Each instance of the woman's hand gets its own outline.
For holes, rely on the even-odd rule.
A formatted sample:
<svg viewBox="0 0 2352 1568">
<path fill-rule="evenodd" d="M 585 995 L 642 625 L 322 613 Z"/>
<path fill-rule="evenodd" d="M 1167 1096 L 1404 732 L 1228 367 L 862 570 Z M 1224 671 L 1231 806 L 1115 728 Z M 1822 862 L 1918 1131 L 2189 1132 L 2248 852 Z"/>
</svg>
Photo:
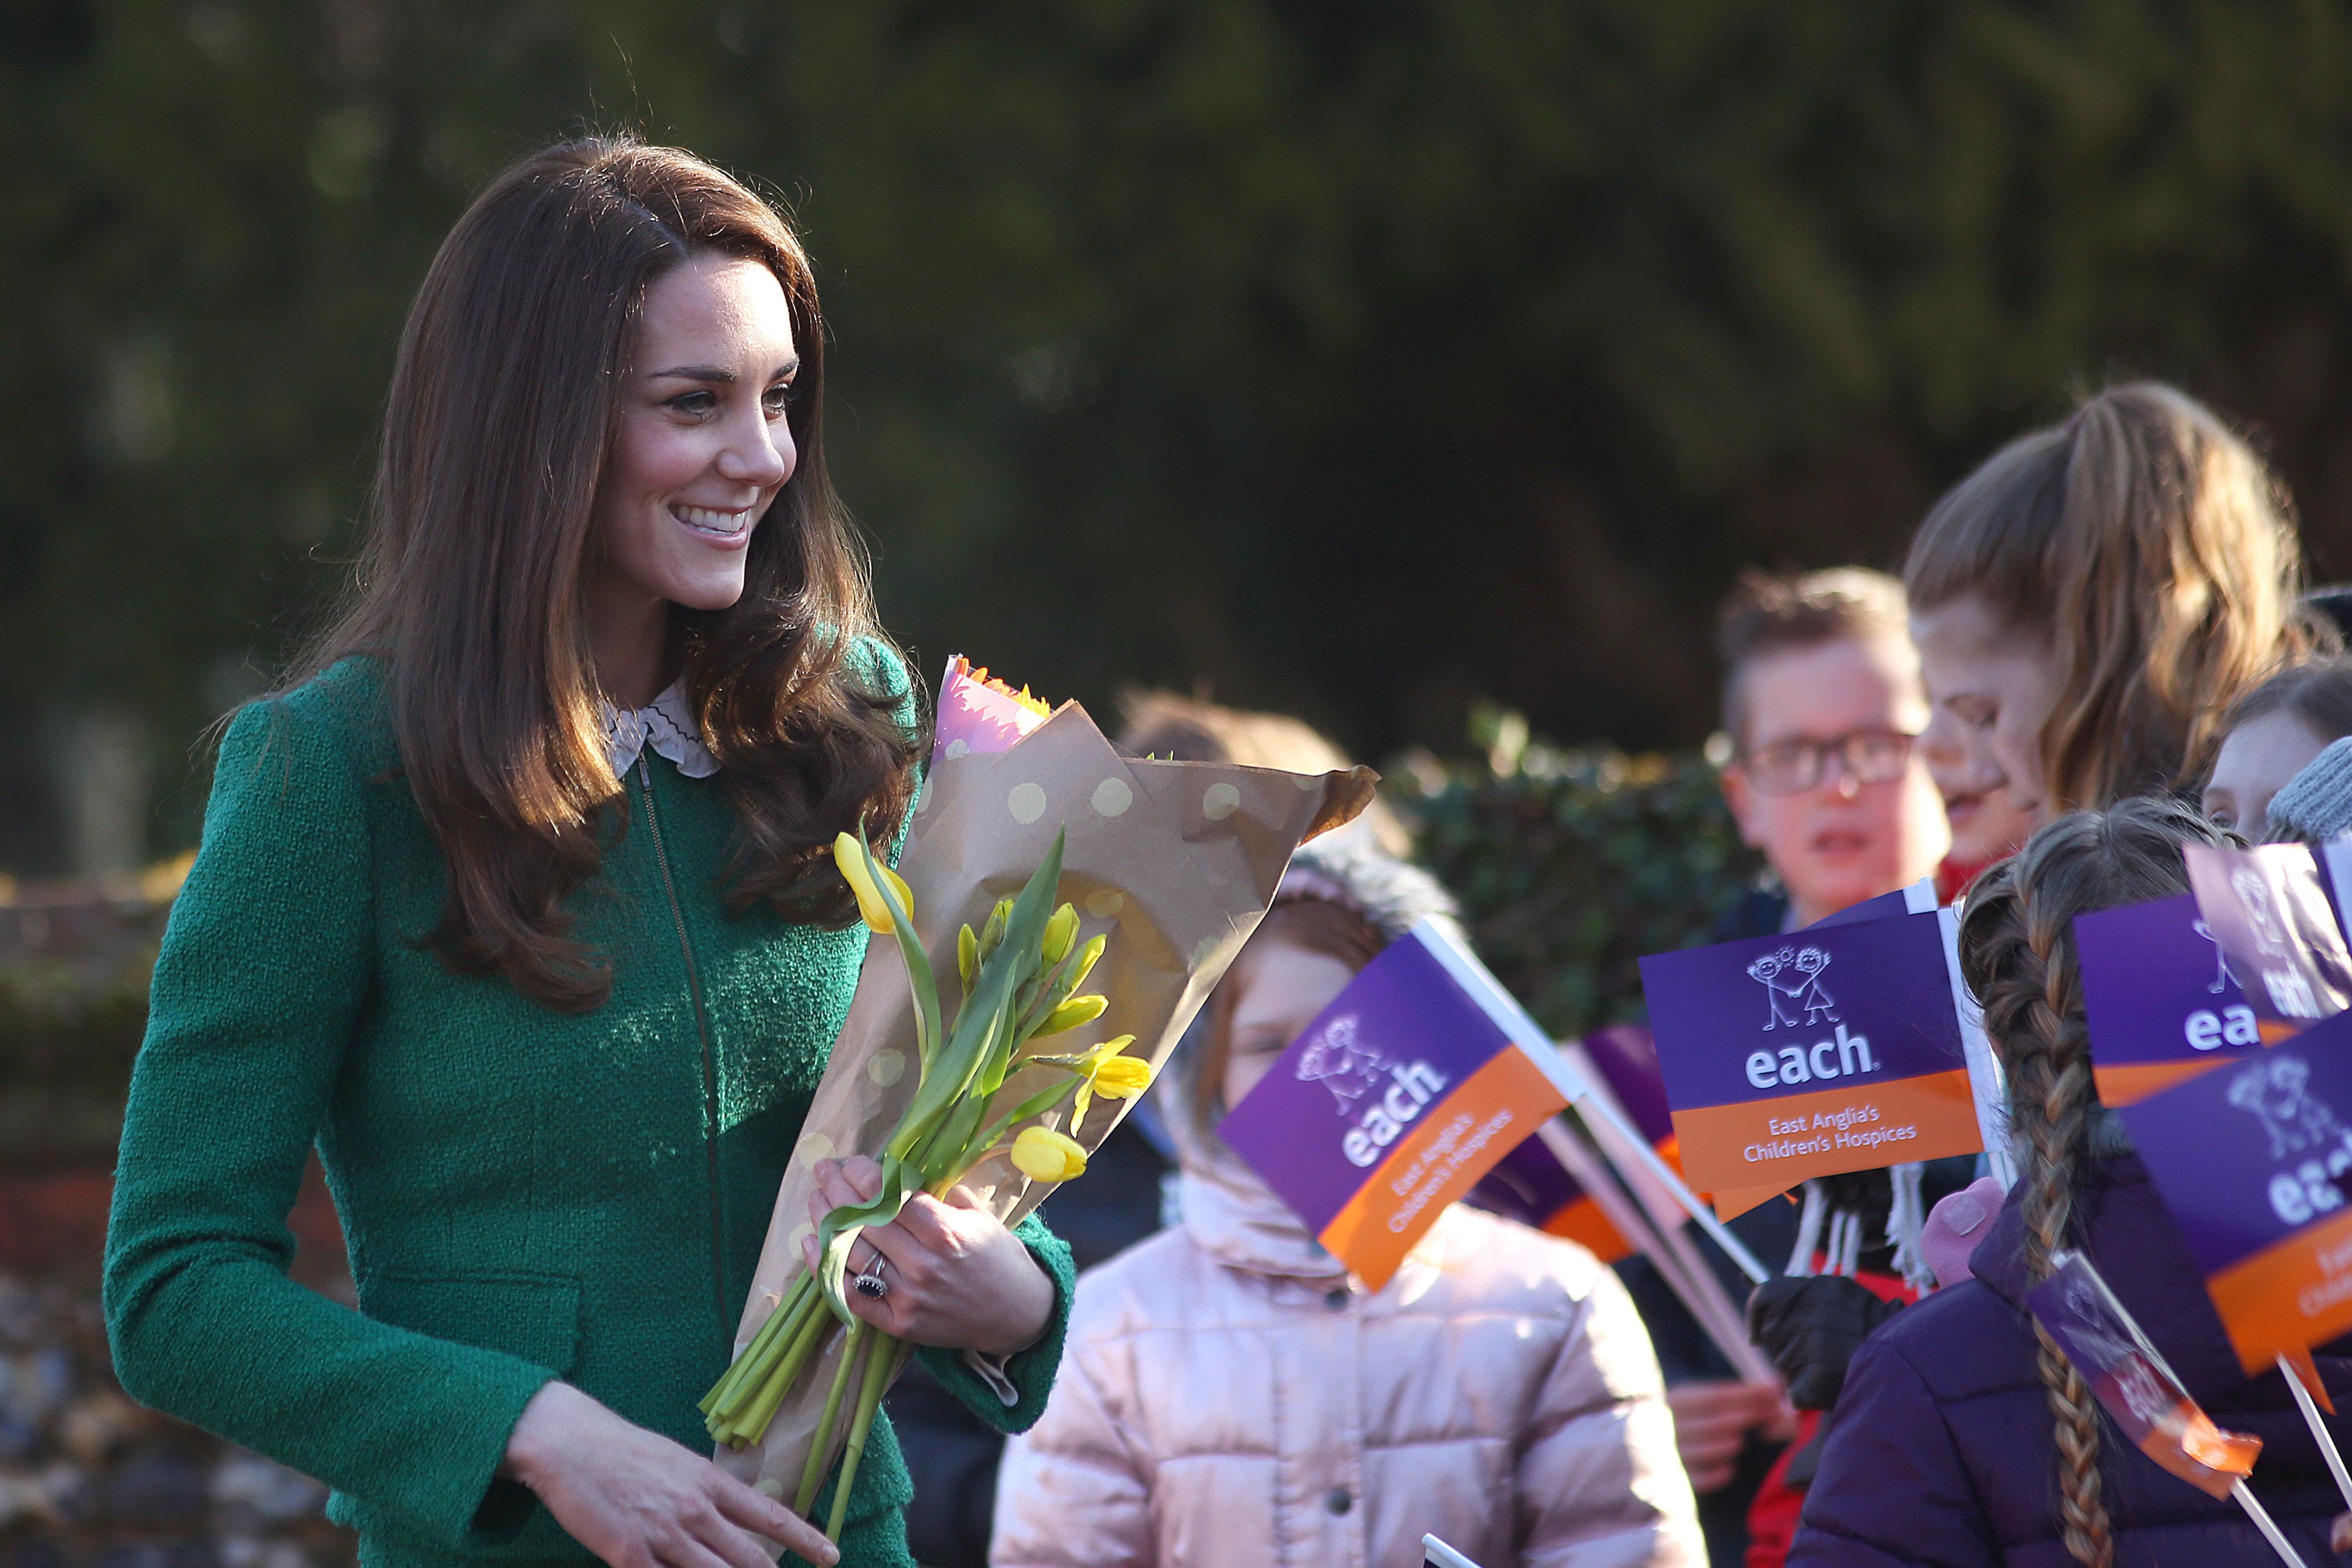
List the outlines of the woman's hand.
<svg viewBox="0 0 2352 1568">
<path fill-rule="evenodd" d="M 1040 1339 L 1054 1312 L 1055 1287 L 1024 1244 L 966 1188 L 959 1186 L 943 1200 L 918 1193 L 889 1225 L 867 1228 L 850 1249 L 849 1274 L 877 1274 L 888 1289 L 878 1300 L 854 1289 L 846 1296 L 856 1315 L 895 1337 L 929 1346 L 1010 1356 Z M 882 1168 L 869 1157 L 815 1162 L 810 1221 L 816 1226 L 835 1207 L 867 1202 L 882 1189 Z M 803 1260 L 814 1272 L 820 1260 L 814 1236 L 803 1241 Z"/>
<path fill-rule="evenodd" d="M 772 1554 L 754 1537 L 765 1537 L 818 1565 L 835 1564 L 840 1555 L 817 1529 L 703 1458 L 662 1436 L 632 1424 L 576 1388 L 556 1381 L 546 1385 L 526 1407 L 509 1439 L 501 1471 L 530 1488 L 562 1528 L 612 1568 L 774 1568 Z"/>
<path fill-rule="evenodd" d="M 1695 1492 L 1705 1495 L 1731 1481 L 1749 1431 L 1760 1427 L 1784 1439 L 1794 1431 L 1779 1384 L 1703 1380 L 1678 1385 L 1667 1390 L 1667 1401 L 1675 1418 L 1677 1448 Z"/>
</svg>

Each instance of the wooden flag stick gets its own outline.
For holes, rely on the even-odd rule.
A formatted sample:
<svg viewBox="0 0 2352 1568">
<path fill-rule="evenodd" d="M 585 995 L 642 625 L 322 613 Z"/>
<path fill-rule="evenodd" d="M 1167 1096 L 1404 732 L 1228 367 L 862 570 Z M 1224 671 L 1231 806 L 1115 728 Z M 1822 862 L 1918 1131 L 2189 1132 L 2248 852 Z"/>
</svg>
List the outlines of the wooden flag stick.
<svg viewBox="0 0 2352 1568">
<path fill-rule="evenodd" d="M 1583 1113 L 1588 1105 L 1605 1102 L 1623 1113 L 1610 1089 L 1580 1046 L 1561 1047 L 1561 1053 L 1591 1086 L 1591 1098 L 1577 1103 L 1576 1113 L 1615 1180 L 1606 1183 L 1638 1206 L 1662 1251 L 1643 1248 L 1672 1286 L 1678 1276 L 1690 1282 L 1675 1291 L 1743 1379 L 1752 1382 L 1777 1382 L 1779 1374 L 1748 1341 L 1742 1304 L 1734 1301 L 1692 1237 L 1687 1215 L 1674 1195 L 1649 1180 L 1611 1124 Z M 1542 1140 L 1565 1166 L 1568 1162 L 1559 1145 L 1577 1143 L 1563 1121 L 1556 1120 L 1544 1127 Z"/>
<path fill-rule="evenodd" d="M 1777 1375 L 1748 1339 L 1742 1316 L 1713 1271 L 1678 1229 L 1653 1220 L 1636 1196 L 1612 1176 L 1609 1151 L 1586 1148 L 1568 1127 L 1556 1118 L 1547 1120 L 1538 1130 L 1539 1141 L 1591 1199 L 1620 1235 L 1649 1259 L 1669 1288 L 1743 1379 L 1771 1382 Z"/>
<path fill-rule="evenodd" d="M 2242 1478 L 2235 1484 L 2231 1494 L 2285 1564 L 2292 1568 L 2307 1568 L 2264 1509 L 2254 1497 L 2245 1480 Z"/>
<path fill-rule="evenodd" d="M 1549 1035 L 1501 985 L 1481 961 L 1436 920 L 1418 925 L 1411 935 L 1420 939 L 1461 987 L 1527 1054 L 1581 1114 L 1608 1123 L 1648 1175 L 1669 1191 L 1707 1234 L 1756 1284 L 1774 1277 L 1744 1244 L 1727 1228 L 1614 1106 L 1594 1092 L 1585 1075 L 1560 1055 Z"/>
<path fill-rule="evenodd" d="M 1701 1228 L 1751 1281 L 1759 1285 L 1773 1277 L 1747 1247 L 1698 1198 L 1640 1134 L 1623 1120 L 1615 1108 L 1598 1099 L 1576 1074 L 1576 1092 L 1570 1096 L 1580 1112 L 1608 1123 L 1648 1175 L 1669 1191 Z M 1544 1055 L 1537 1058 L 1540 1065 L 1566 1064 L 1546 1039 Z"/>
<path fill-rule="evenodd" d="M 1433 1534 L 1425 1534 L 1423 1539 L 1424 1568 L 1479 1568 L 1479 1565 Z"/>
<path fill-rule="evenodd" d="M 1687 1211 L 1675 1192 L 1650 1179 L 1619 1130 L 1632 1127 L 1632 1118 L 1585 1047 L 1573 1041 L 1556 1048 L 1590 1086 L 1590 1099 L 1577 1103 L 1578 1118 L 1625 1190 L 1638 1201 L 1658 1235 L 1703 1284 L 1737 1343 L 1747 1349 L 1760 1379 L 1770 1380 L 1778 1376 L 1747 1342 L 1744 1310 L 1724 1289 L 1713 1265 L 1706 1260 L 1691 1233 Z M 1604 1103 L 1616 1113 L 1608 1121 L 1583 1114 L 1586 1105 Z M 1734 1364 L 1746 1369 L 1752 1364 L 1737 1353 L 1727 1353 Z"/>
<path fill-rule="evenodd" d="M 2321 1411 L 2329 1416 L 2337 1415 L 2336 1408 L 2319 1373 L 2310 1349 L 2283 1351 L 2282 1357 L 2289 1368 L 2300 1374 L 2302 1385 L 2310 1395 Z"/>
<path fill-rule="evenodd" d="M 2326 1463 L 2328 1469 L 2347 1506 L 2352 1508 L 2352 1473 L 2347 1473 L 2345 1458 L 2322 1419 L 2311 1392 L 2305 1385 L 2297 1366 L 2283 1353 L 2277 1359 L 2277 1364 Z"/>
</svg>

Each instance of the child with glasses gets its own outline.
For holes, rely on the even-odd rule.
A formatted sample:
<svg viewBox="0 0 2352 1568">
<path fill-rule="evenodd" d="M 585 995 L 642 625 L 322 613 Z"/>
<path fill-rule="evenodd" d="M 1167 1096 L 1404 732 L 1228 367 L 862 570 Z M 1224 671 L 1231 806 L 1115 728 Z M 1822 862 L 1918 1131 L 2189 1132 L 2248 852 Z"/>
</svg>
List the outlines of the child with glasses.
<svg viewBox="0 0 2352 1568">
<path fill-rule="evenodd" d="M 1723 613 L 1719 641 L 1725 666 L 1724 726 L 1732 751 L 1721 775 L 1725 795 L 1745 841 L 1763 853 L 1787 896 L 1781 929 L 1795 929 L 1933 873 L 1951 844 L 1944 802 L 1916 748 L 1929 713 L 1900 584 L 1881 573 L 1841 568 L 1790 578 L 1750 573 L 1741 579 Z"/>
<path fill-rule="evenodd" d="M 1744 838 L 1765 855 L 1778 885 L 1751 898 L 1722 939 L 1792 930 L 1934 873 L 1950 841 L 1942 799 L 1914 745 L 1928 714 L 1900 584 L 1881 573 L 1848 569 L 1785 577 L 1751 572 L 1740 579 L 1723 611 L 1718 641 L 1725 666 L 1723 789 Z M 1784 1443 L 1801 1429 L 1778 1385 L 1742 1383 L 1643 1260 L 1620 1267 L 1651 1331 L 1668 1382 L 1679 1449 L 1696 1492 L 1711 1552 L 1717 1563 L 1777 1563 L 1794 1522 L 1794 1506 L 1782 1506 L 1777 1530 L 1750 1531 L 1759 1491 L 1794 1502 L 1785 1476 L 1765 1484 Z M 1769 1203 L 1741 1216 L 1732 1226 L 1759 1256 L 1788 1257 L 1796 1234 L 1793 1206 Z M 1737 1298 L 1748 1285 L 1726 1262 L 1717 1270 Z M 1771 1539 L 1761 1558 L 1750 1548 Z"/>
</svg>

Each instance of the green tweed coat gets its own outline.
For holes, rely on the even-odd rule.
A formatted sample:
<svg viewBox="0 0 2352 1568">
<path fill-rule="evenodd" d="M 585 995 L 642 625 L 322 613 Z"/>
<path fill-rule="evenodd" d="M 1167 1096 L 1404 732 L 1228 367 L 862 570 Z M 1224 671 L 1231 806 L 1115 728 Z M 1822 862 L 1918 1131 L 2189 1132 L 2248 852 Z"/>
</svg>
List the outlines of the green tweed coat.
<svg viewBox="0 0 2352 1568">
<path fill-rule="evenodd" d="M 573 900 L 580 935 L 615 959 L 611 1000 L 586 1015 L 554 1013 L 495 978 L 455 975 L 415 944 L 440 909 L 444 866 L 399 771 L 376 666 L 357 658 L 235 717 L 222 747 L 198 858 L 168 922 L 127 1112 L 106 1260 L 105 1304 L 120 1378 L 132 1396 L 326 1480 L 370 1567 L 592 1561 L 524 1490 L 495 1474 L 520 1412 L 547 1380 L 564 1378 L 642 1426 L 707 1449 L 697 1401 L 723 1369 L 782 1175 L 852 996 L 866 933 L 787 924 L 764 909 L 730 917 L 719 883 L 734 822 L 717 779 L 688 779 L 649 748 L 630 776 L 599 876 Z M 1045 1340 L 1009 1366 L 1020 1400 L 1010 1407 L 957 1356 L 926 1351 L 931 1370 L 989 1423 L 1018 1431 L 1040 1415 L 1058 1358 L 1072 1281 L 1067 1249 L 1033 1221 L 1020 1232 L 1056 1284 L 1056 1316 Z M 292 1283 L 287 1218 L 315 1141 L 351 1247 L 358 1312 Z M 850 1565 L 904 1564 L 908 1473 L 884 1421 L 858 1476 L 843 1545 Z"/>
</svg>

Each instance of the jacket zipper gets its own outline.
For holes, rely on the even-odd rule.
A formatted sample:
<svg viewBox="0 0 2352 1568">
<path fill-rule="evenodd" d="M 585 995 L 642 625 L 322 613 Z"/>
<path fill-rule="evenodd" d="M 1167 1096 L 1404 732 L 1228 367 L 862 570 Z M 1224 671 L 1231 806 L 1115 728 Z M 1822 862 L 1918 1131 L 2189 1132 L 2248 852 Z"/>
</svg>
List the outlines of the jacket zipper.
<svg viewBox="0 0 2352 1568">
<path fill-rule="evenodd" d="M 655 801 L 648 751 L 640 758 L 638 772 L 655 860 L 667 896 L 681 950 L 700 1050 L 705 1099 L 705 1141 L 710 1210 L 711 1258 L 715 1305 L 721 1332 L 731 1334 L 733 1324 L 728 1314 L 724 1273 L 724 1236 L 718 1138 L 719 1104 L 715 1053 L 706 1017 L 705 998 L 682 907 L 667 853 Z"/>
</svg>

